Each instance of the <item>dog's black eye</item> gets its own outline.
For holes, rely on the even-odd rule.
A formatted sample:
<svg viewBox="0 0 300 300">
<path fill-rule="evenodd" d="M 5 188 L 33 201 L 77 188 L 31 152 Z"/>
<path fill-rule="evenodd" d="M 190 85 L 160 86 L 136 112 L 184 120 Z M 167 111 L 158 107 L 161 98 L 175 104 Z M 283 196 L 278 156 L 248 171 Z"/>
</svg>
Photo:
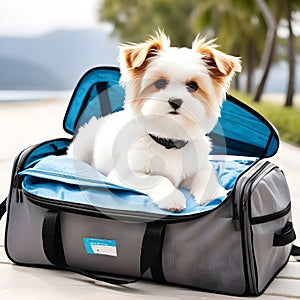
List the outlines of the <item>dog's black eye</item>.
<svg viewBox="0 0 300 300">
<path fill-rule="evenodd" d="M 187 84 L 187 88 L 189 92 L 193 92 L 197 91 L 198 87 L 197 83 L 194 81 L 192 81 Z"/>
<path fill-rule="evenodd" d="M 157 80 L 154 84 L 157 89 L 163 89 L 167 86 L 168 82 L 167 80 L 162 78 L 162 79 Z"/>
</svg>

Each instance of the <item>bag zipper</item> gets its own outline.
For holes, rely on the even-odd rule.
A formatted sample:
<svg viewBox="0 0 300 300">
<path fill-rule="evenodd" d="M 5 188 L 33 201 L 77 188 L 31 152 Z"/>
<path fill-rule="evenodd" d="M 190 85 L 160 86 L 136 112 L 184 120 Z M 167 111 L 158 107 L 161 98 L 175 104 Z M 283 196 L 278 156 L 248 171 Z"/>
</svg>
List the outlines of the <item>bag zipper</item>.
<svg viewBox="0 0 300 300">
<path fill-rule="evenodd" d="M 9 194 L 10 195 L 15 188 L 16 198 L 16 202 L 18 203 L 22 203 L 23 201 L 22 186 L 22 179 L 20 179 L 19 173 L 23 170 L 27 159 L 32 152 L 43 145 L 50 143 L 53 143 L 53 146 L 55 146 L 55 142 L 58 141 L 67 141 L 71 139 L 63 138 L 57 138 L 59 139 L 50 140 L 39 144 L 33 145 L 21 151 L 15 159 L 12 171 L 11 190 Z M 12 197 L 8 196 L 9 200 Z"/>
<path fill-rule="evenodd" d="M 242 188 L 242 190 L 238 198 L 242 200 L 242 205 L 240 205 L 240 211 L 238 208 L 237 201 L 233 201 L 233 221 L 236 231 L 240 231 L 241 229 L 241 223 L 240 216 L 244 211 L 244 207 L 247 201 L 247 198 L 245 198 L 245 194 L 247 189 L 251 188 L 254 181 L 262 174 L 266 167 L 270 165 L 271 163 L 267 161 L 263 163 L 263 164 L 259 169 L 259 170 L 253 173 L 247 181 L 241 188 Z M 241 173 L 241 175 L 237 178 L 236 183 L 237 184 L 241 177 L 247 176 L 247 173 Z M 253 170 L 253 169 L 259 161 L 256 161 L 258 162 L 251 166 L 251 170 Z M 250 168 L 246 171 L 249 172 Z M 277 168 L 276 166 L 273 167 Z"/>
<path fill-rule="evenodd" d="M 210 210 L 198 213 L 192 215 L 180 216 L 158 214 L 146 212 L 122 210 L 111 209 L 99 207 L 98 208 L 91 205 L 78 203 L 61 201 L 57 200 L 53 200 L 39 196 L 31 194 L 31 193 L 23 189 L 23 193 L 30 202 L 38 206 L 48 209 L 58 209 L 63 211 L 72 213 L 77 214 L 83 214 L 88 216 L 95 217 L 110 219 L 116 219 L 125 221 L 130 222 L 148 222 L 157 220 L 160 221 L 164 221 L 168 223 L 178 223 L 193 220 L 204 216 L 209 214 L 218 209 L 227 202 L 230 197 L 225 198 L 221 204 L 214 208 Z"/>
<path fill-rule="evenodd" d="M 22 192 L 21 187 L 22 189 L 21 182 L 22 182 L 19 175 L 18 176 L 19 173 L 22 169 L 25 163 L 26 159 L 26 158 L 30 152 L 34 149 L 35 146 L 32 146 L 25 149 L 16 157 L 13 169 L 12 178 L 12 183 L 11 187 L 12 189 L 14 188 L 15 189 L 16 197 L 16 202 L 18 203 L 22 203 L 23 201 Z"/>
<path fill-rule="evenodd" d="M 262 161 L 258 160 L 245 171 L 247 172 L 242 172 L 236 180 L 234 191 L 234 198 L 232 203 L 233 205 L 233 215 L 232 219 L 234 227 L 236 231 L 241 231 L 241 226 L 239 208 L 235 199 L 236 197 L 235 193 L 238 188 L 237 187 L 242 178 L 243 177 L 247 176 L 247 174 L 253 170 L 256 166 L 258 164 Z M 242 190 L 238 198 L 240 202 L 242 198 L 246 185 L 258 175 L 255 171 L 250 177 L 244 186 L 242 182 L 241 187 Z M 270 163 L 266 162 L 260 167 L 263 170 L 266 165 Z"/>
<path fill-rule="evenodd" d="M 242 238 L 243 251 L 244 255 L 245 273 L 247 275 L 250 293 L 258 294 L 256 286 L 257 279 L 256 268 L 252 249 L 251 234 L 250 229 L 251 222 L 249 218 L 249 208 L 251 196 L 252 187 L 259 179 L 278 167 L 267 161 L 248 179 L 242 191 L 241 196 L 242 205 L 240 207 L 240 222 Z"/>
</svg>

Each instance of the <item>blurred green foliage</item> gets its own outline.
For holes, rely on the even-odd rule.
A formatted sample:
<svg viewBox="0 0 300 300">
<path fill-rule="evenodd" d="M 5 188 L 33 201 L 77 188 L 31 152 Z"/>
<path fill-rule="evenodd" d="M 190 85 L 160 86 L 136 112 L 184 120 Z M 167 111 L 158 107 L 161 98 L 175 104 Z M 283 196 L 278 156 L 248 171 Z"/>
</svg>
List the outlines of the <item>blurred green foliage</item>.
<svg viewBox="0 0 300 300">
<path fill-rule="evenodd" d="M 217 42 L 225 52 L 242 57 L 243 70 L 248 72 L 247 77 L 251 77 L 255 68 L 260 64 L 262 54 L 265 44 L 265 40 L 267 32 L 267 26 L 259 8 L 255 0 L 153 0 L 103 0 L 99 12 L 100 21 L 105 21 L 113 25 L 114 33 L 119 36 L 121 41 L 139 42 L 145 40 L 159 28 L 166 31 L 166 34 L 170 36 L 173 46 L 190 46 L 193 40 L 198 33 L 208 36 L 208 38 L 213 38 L 217 37 Z M 271 9 L 275 9 L 276 3 L 284 7 L 285 1 L 292 1 L 294 9 L 300 8 L 300 0 L 265 0 Z M 280 18 L 284 17 L 285 12 L 283 8 L 280 12 Z M 276 56 L 282 58 L 282 53 L 281 56 Z"/>
<path fill-rule="evenodd" d="M 139 42 L 143 40 L 159 28 L 166 31 L 173 42 L 174 46 L 189 46 L 198 33 L 204 34 L 211 38 L 218 36 L 218 41 L 222 46 L 225 51 L 237 52 L 246 47 L 248 42 L 246 38 L 255 37 L 255 44 L 260 39 L 260 45 L 258 50 L 262 50 L 264 37 L 266 32 L 266 27 L 255 5 L 255 1 L 243 0 L 152 0 L 130 0 L 126 1 L 122 0 L 104 0 L 99 12 L 101 20 L 113 24 L 114 28 L 114 33 L 118 34 L 122 41 Z"/>
<path fill-rule="evenodd" d="M 130 0 L 126 1 L 122 0 L 104 0 L 100 12 L 101 20 L 111 22 L 114 26 L 114 32 L 118 34 L 122 41 L 139 42 L 145 40 L 149 35 L 154 33 L 158 28 L 165 29 L 176 47 L 177 46 L 185 46 L 190 45 L 195 34 L 195 30 L 192 29 L 191 22 L 195 8 L 197 4 L 198 0 L 179 0 L 175 1 L 169 0 Z"/>
</svg>

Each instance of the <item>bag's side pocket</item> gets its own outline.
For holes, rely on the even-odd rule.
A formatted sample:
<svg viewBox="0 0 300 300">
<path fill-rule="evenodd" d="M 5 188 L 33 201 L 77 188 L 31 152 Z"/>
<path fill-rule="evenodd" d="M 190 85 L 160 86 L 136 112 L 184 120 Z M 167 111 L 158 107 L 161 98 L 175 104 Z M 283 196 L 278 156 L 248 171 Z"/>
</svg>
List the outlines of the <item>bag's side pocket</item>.
<svg viewBox="0 0 300 300">
<path fill-rule="evenodd" d="M 252 189 L 250 215 L 250 222 L 252 237 L 252 246 L 254 259 L 257 284 L 257 288 L 259 293 L 263 292 L 270 282 L 286 264 L 288 261 L 291 250 L 293 240 L 295 240 L 295 232 L 292 225 L 291 218 L 291 206 L 289 190 L 284 175 L 280 169 L 276 167 L 264 176 Z"/>
</svg>

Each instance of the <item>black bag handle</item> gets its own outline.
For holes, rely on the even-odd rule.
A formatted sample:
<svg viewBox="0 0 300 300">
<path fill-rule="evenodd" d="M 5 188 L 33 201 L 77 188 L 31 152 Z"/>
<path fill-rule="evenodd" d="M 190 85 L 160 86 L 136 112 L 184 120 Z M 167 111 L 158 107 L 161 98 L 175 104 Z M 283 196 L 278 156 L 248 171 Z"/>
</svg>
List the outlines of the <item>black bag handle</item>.
<svg viewBox="0 0 300 300">
<path fill-rule="evenodd" d="M 288 221 L 280 233 L 275 233 L 273 239 L 273 246 L 274 246 L 278 247 L 287 245 L 291 243 L 296 239 L 296 235 L 294 230 L 292 222 Z"/>
<path fill-rule="evenodd" d="M 110 277 L 99 274 L 94 274 L 90 272 L 76 268 L 73 268 L 67 265 L 64 254 L 63 247 L 61 232 L 60 223 L 60 216 L 59 212 L 49 210 L 45 215 L 42 227 L 42 234 L 43 248 L 46 256 L 49 261 L 54 265 L 62 269 L 65 269 L 85 276 L 95 280 L 100 280 L 108 283 L 119 284 L 123 284 L 128 283 L 131 281 L 126 278 L 122 278 Z"/>
<path fill-rule="evenodd" d="M 103 273 L 95 273 L 85 270 L 68 266 L 65 259 L 60 225 L 60 213 L 57 211 L 49 210 L 45 215 L 42 227 L 42 235 L 43 247 L 46 258 L 54 265 L 62 269 L 68 270 L 85 276 L 95 280 L 97 280 L 112 284 L 121 285 L 137 282 L 150 267 L 154 264 L 161 252 L 165 230 L 165 224 L 158 222 L 151 222 L 147 224 L 142 244 L 140 270 L 141 274 L 139 278 L 128 276 L 120 276 Z"/>
<path fill-rule="evenodd" d="M 291 251 L 291 255 L 298 261 L 300 261 L 300 247 L 293 244 L 292 247 Z"/>
<path fill-rule="evenodd" d="M 58 212 L 49 210 L 44 217 L 42 228 L 42 236 L 43 248 L 46 256 L 49 261 L 53 264 L 62 268 L 66 267 L 67 265 L 64 254 L 62 240 L 60 225 L 60 216 Z"/>
<path fill-rule="evenodd" d="M 1 220 L 5 213 L 7 209 L 7 198 L 5 198 L 0 205 L 0 220 Z"/>
</svg>

